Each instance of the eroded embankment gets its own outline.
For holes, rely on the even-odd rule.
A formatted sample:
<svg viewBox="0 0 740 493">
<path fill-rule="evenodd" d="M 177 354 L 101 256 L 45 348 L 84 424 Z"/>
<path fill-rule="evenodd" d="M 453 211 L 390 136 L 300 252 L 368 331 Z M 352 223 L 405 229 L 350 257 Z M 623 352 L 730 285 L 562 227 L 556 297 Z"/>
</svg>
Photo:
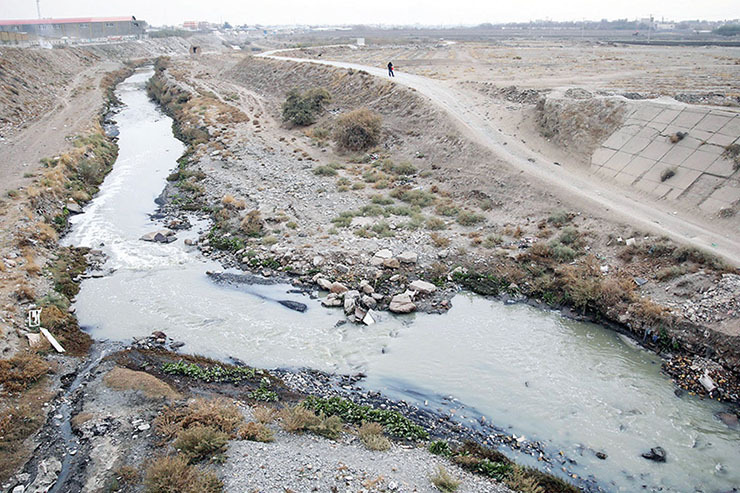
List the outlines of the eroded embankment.
<svg viewBox="0 0 740 493">
<path fill-rule="evenodd" d="M 709 322 L 702 324 L 688 321 L 679 310 L 669 309 L 641 287 L 648 278 L 658 289 L 694 275 L 715 284 L 736 278 L 739 272 L 706 253 L 605 222 L 599 223 L 575 211 L 559 208 L 549 213 L 535 212 L 524 220 L 503 204 L 513 200 L 508 186 L 492 195 L 474 191 L 458 193 L 465 184 L 450 174 L 435 175 L 414 169 L 400 177 L 387 172 L 390 197 L 377 196 L 362 211 L 335 211 L 344 220 L 332 220 L 338 238 L 345 238 L 345 227 L 353 243 L 364 236 L 376 239 L 375 248 L 368 252 L 364 246 L 337 242 L 318 233 L 311 234 L 313 245 L 284 248 L 293 242 L 291 232 L 272 227 L 258 213 L 265 210 L 256 193 L 249 192 L 252 212 L 243 218 L 239 201 L 218 203 L 226 174 L 204 174 L 205 164 L 243 160 L 227 137 L 194 142 L 190 159 L 182 161 L 177 201 L 192 210 L 210 210 L 218 227 L 198 244 L 206 254 L 226 264 L 264 273 L 290 272 L 298 276 L 297 282 L 329 288 L 333 280 L 360 291 L 366 280 L 378 295 L 373 307 L 368 300 L 358 302 L 360 311 L 388 307 L 394 296 L 404 292 L 413 279 L 423 278 L 435 284 L 436 294 L 415 293 L 411 300 L 436 311 L 447 306 L 444 296 L 461 286 L 481 294 L 525 298 L 557 307 L 570 307 L 574 316 L 585 316 L 626 333 L 667 358 L 667 370 L 688 390 L 704 395 L 708 392 L 698 381 L 706 372 L 718 386 L 711 395 L 737 403 L 740 362 L 736 335 L 714 330 Z M 237 84 L 264 93 L 267 102 L 280 101 L 286 91 L 299 85 L 328 87 L 341 112 L 361 104 L 378 110 L 390 125 L 389 135 L 400 138 L 394 127 L 402 124 L 408 107 L 419 108 L 420 114 L 436 119 L 439 115 L 411 92 L 356 72 L 321 67 L 247 58 L 228 72 Z M 362 165 L 363 157 L 331 153 L 326 158 L 304 153 L 308 161 L 350 160 L 350 164 L 336 167 L 328 176 L 351 177 L 353 173 L 372 173 L 379 164 L 408 156 L 415 145 L 399 141 L 389 148 L 377 147 L 366 154 L 369 164 Z M 417 225 L 383 229 L 383 219 L 393 221 L 393 212 L 380 206 L 399 202 L 417 206 Z M 175 78 L 159 71 L 159 92 L 191 98 L 185 70 Z M 261 129 L 250 134 L 255 141 L 290 147 L 285 138 L 270 140 L 252 114 L 252 126 Z M 334 119 L 330 111 L 308 130 L 309 135 L 321 128 L 331 129 Z M 219 131 L 220 126 L 198 117 L 196 126 L 179 117 L 180 124 Z M 713 308 L 722 317 L 733 317 L 732 299 Z M 278 212 L 273 209 L 273 222 L 290 224 L 290 216 L 301 212 Z M 390 257 L 375 256 L 379 243 L 391 245 Z M 400 261 L 395 257 L 406 249 L 419 254 L 410 261 Z M 486 224 L 487 217 L 504 218 L 502 227 Z M 447 122 L 434 120 L 430 132 L 446 128 Z M 431 163 L 429 170 L 434 171 L 434 159 L 419 160 L 419 167 Z M 458 147 L 471 167 L 476 153 L 466 154 Z M 428 216 L 431 207 L 442 220 L 441 224 Z M 208 149 L 212 144 L 221 149 L 215 159 Z M 427 142 L 429 154 L 446 152 L 432 149 L 438 144 Z M 627 244 L 618 236 L 641 238 Z M 256 182 L 254 188 L 280 185 Z M 265 248 L 264 237 L 269 239 L 274 247 Z M 243 229 L 243 224 L 260 226 L 255 229 Z M 167 106 L 169 97 L 159 99 Z M 419 234 L 432 228 L 429 236 Z M 440 225 L 436 231 L 429 224 Z"/>
</svg>

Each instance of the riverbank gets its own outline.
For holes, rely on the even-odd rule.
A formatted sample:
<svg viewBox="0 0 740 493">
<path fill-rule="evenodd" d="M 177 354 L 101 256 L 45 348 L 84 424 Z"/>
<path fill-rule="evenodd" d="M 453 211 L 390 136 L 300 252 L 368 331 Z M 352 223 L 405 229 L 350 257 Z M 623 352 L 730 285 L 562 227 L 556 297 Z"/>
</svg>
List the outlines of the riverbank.
<svg viewBox="0 0 740 493">
<path fill-rule="evenodd" d="M 667 359 L 666 368 L 682 387 L 708 397 L 707 387 L 696 383 L 706 373 L 715 385 L 710 396 L 737 404 L 739 358 L 736 329 L 739 314 L 735 297 L 739 271 L 708 254 L 604 219 L 590 212 L 564 208 L 559 198 L 547 192 L 534 201 L 533 190 L 503 169 L 497 171 L 494 194 L 481 181 L 470 191 L 456 172 L 440 162 L 455 154 L 457 165 L 472 168 L 475 161 L 487 159 L 485 152 L 456 135 L 441 115 L 407 91 L 350 71 L 249 58 L 216 58 L 180 63 L 169 71 L 163 62 L 153 92 L 182 126 L 200 129 L 202 140 L 185 140 L 191 148 L 165 195 L 172 199 L 164 213 L 180 219 L 183 211 L 207 213 L 215 228 L 196 243 L 204 254 L 230 268 L 239 268 L 269 276 L 289 274 L 292 282 L 332 292 L 326 302 L 344 308 L 343 291 L 348 290 L 353 301 L 347 303 L 349 320 L 362 320 L 369 311 L 388 308 L 396 295 L 402 296 L 406 310 L 446 311 L 450 295 L 461 287 L 482 294 L 547 305 L 619 330 Z M 352 84 L 358 83 L 366 93 L 383 95 L 369 106 L 382 115 L 392 147 L 371 149 L 368 153 L 342 153 L 332 148 L 327 134 L 334 118 L 327 113 L 306 130 L 282 125 L 278 115 L 282 91 L 297 83 L 327 87 L 335 98 L 329 113 L 347 111 L 364 103 Z M 381 108 L 387 96 L 419 113 L 402 119 Z M 420 138 L 422 121 L 431 132 L 446 132 L 449 138 L 443 147 Z M 189 75 L 213 66 L 226 75 L 224 82 Z M 224 104 L 231 106 L 229 123 L 216 120 Z M 198 103 L 170 104 L 175 97 L 186 99 L 196 94 Z M 423 280 L 435 286 L 414 290 L 413 281 Z M 195 108 L 212 107 L 214 112 L 197 114 Z"/>
</svg>

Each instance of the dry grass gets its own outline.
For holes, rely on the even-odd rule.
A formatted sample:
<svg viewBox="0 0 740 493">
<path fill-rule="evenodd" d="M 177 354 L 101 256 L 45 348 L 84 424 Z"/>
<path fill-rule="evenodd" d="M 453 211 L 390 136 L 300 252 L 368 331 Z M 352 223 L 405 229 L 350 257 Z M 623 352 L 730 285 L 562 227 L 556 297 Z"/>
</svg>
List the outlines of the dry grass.
<svg viewBox="0 0 740 493">
<path fill-rule="evenodd" d="M 278 413 L 274 408 L 259 405 L 252 408 L 252 412 L 255 420 L 260 423 L 264 424 L 268 424 L 273 422 L 276 418 Z"/>
<path fill-rule="evenodd" d="M 57 231 L 49 224 L 45 222 L 38 222 L 35 227 L 35 232 L 34 237 L 38 240 L 45 243 L 56 243 L 58 239 Z"/>
<path fill-rule="evenodd" d="M 259 210 L 252 210 L 245 215 L 242 219 L 240 223 L 240 228 L 246 235 L 251 236 L 260 236 L 264 227 L 264 223 L 261 217 L 261 214 Z"/>
<path fill-rule="evenodd" d="M 0 383 L 4 393 L 20 392 L 27 389 L 40 380 L 51 370 L 51 366 L 41 357 L 35 353 L 27 351 L 23 351 L 16 353 L 13 357 L 4 360 L 0 360 Z"/>
<path fill-rule="evenodd" d="M 370 450 L 377 451 L 385 451 L 390 449 L 391 445 L 390 440 L 384 436 L 384 430 L 381 424 L 373 422 L 363 422 L 358 431 L 358 435 L 364 446 Z"/>
<path fill-rule="evenodd" d="M 36 294 L 34 290 L 30 285 L 24 283 L 19 285 L 14 292 L 15 297 L 20 301 L 32 301 L 36 299 Z"/>
<path fill-rule="evenodd" d="M 144 483 L 146 493 L 220 493 L 223 489 L 223 484 L 214 473 L 189 465 L 187 460 L 180 456 L 166 456 L 157 460 L 147 469 Z"/>
<path fill-rule="evenodd" d="M 109 387 L 119 391 L 132 390 L 140 392 L 150 399 L 160 399 L 175 400 L 182 396 L 166 383 L 150 374 L 143 372 L 120 367 L 115 367 L 106 374 L 104 378 L 104 383 Z"/>
<path fill-rule="evenodd" d="M 450 238 L 446 237 L 435 232 L 430 234 L 430 238 L 434 245 L 439 248 L 447 248 L 450 244 Z"/>
<path fill-rule="evenodd" d="M 272 442 L 274 439 L 274 434 L 265 424 L 256 422 L 250 422 L 240 427 L 237 433 L 237 437 L 242 440 L 247 440 L 261 442 Z"/>
<path fill-rule="evenodd" d="M 227 208 L 237 210 L 242 210 L 246 208 L 246 203 L 244 200 L 236 198 L 230 194 L 226 194 L 221 201 L 222 205 Z"/>
<path fill-rule="evenodd" d="M 237 429 L 244 423 L 244 417 L 236 406 L 231 402 L 224 399 L 207 399 L 201 398 L 192 401 L 184 406 L 166 406 L 155 420 L 155 427 L 158 433 L 166 439 L 174 438 L 182 430 L 195 426 L 209 426 L 227 434 L 231 437 L 235 437 Z"/>
<path fill-rule="evenodd" d="M 223 453 L 226 449 L 229 438 L 227 434 L 213 427 L 209 426 L 195 425 L 179 432 L 173 446 L 186 457 L 190 463 L 196 463 L 208 459 L 217 454 Z"/>
<path fill-rule="evenodd" d="M 436 472 L 430 479 L 433 485 L 439 490 L 446 493 L 456 492 L 460 484 L 459 480 L 451 475 L 444 467 L 439 465 Z"/>
<path fill-rule="evenodd" d="M 32 276 L 38 276 L 41 272 L 41 268 L 36 262 L 32 252 L 29 248 L 24 250 L 23 254 L 25 261 L 25 269 L 28 274 Z"/>
<path fill-rule="evenodd" d="M 361 108 L 342 115 L 337 119 L 333 135 L 335 141 L 340 148 L 352 151 L 362 151 L 378 144 L 381 134 L 381 116 L 366 108 Z"/>
<path fill-rule="evenodd" d="M 293 433 L 301 432 L 307 430 L 312 426 L 314 426 L 319 423 L 319 418 L 311 411 L 300 405 L 298 405 L 291 407 L 287 407 L 281 410 L 279 414 L 280 421 L 280 425 L 285 431 Z"/>
</svg>

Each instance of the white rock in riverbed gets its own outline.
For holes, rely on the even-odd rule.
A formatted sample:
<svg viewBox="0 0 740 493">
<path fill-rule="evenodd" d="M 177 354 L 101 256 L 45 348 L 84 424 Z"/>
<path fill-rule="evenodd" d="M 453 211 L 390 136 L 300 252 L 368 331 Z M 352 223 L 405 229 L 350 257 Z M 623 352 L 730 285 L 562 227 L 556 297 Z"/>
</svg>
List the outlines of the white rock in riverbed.
<svg viewBox="0 0 740 493">
<path fill-rule="evenodd" d="M 398 294 L 393 297 L 389 306 L 389 311 L 396 313 L 408 313 L 412 312 L 416 310 L 416 306 L 413 302 L 410 295 L 407 292 L 402 294 Z"/>
<path fill-rule="evenodd" d="M 414 291 L 424 294 L 430 294 L 436 291 L 437 287 L 433 284 L 422 280 L 417 280 L 410 283 L 409 288 Z"/>
</svg>

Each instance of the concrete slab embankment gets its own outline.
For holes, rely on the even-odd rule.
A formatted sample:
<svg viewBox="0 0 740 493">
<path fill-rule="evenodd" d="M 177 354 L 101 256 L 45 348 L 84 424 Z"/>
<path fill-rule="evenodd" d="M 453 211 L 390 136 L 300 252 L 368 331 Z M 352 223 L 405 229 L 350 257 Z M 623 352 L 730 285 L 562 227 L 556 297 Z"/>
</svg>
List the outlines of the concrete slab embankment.
<svg viewBox="0 0 740 493">
<path fill-rule="evenodd" d="M 637 189 L 654 197 L 678 202 L 685 206 L 699 209 L 709 215 L 736 213 L 740 199 L 740 171 L 735 162 L 726 152 L 728 145 L 740 143 L 740 110 L 688 105 L 659 100 L 631 102 L 623 125 L 611 134 L 592 155 L 590 170 L 603 178 Z"/>
</svg>

